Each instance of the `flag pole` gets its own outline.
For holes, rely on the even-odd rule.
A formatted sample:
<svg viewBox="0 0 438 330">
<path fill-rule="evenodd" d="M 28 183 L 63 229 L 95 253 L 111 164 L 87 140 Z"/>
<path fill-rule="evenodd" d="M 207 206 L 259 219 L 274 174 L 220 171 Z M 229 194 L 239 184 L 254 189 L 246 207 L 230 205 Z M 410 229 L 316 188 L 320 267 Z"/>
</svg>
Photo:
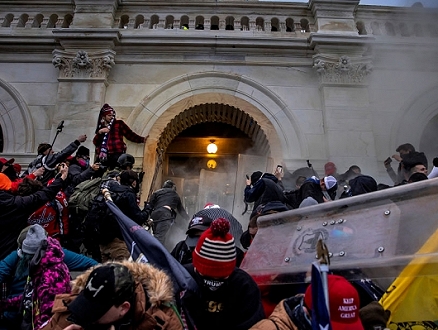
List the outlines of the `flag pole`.
<svg viewBox="0 0 438 330">
<path fill-rule="evenodd" d="M 327 278 L 329 267 L 330 262 L 328 249 L 326 245 L 323 241 L 322 239 L 319 239 L 317 243 L 317 255 L 319 259 L 320 268 L 322 284 L 323 288 L 325 301 L 329 315 L 330 315 L 329 295 L 328 288 L 328 278 Z"/>
</svg>

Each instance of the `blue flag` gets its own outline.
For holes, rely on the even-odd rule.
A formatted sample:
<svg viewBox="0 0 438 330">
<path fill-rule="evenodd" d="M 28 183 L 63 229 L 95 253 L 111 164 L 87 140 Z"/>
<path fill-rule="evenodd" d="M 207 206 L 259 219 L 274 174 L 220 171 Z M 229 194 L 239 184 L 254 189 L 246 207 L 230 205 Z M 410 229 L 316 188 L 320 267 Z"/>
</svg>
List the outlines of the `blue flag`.
<svg viewBox="0 0 438 330">
<path fill-rule="evenodd" d="M 133 260 L 140 263 L 149 263 L 159 269 L 164 271 L 170 276 L 175 288 L 176 292 L 181 293 L 185 291 L 197 291 L 197 284 L 185 268 L 165 249 L 163 245 L 146 230 L 128 217 L 111 201 L 105 201 L 117 220 L 121 229 L 124 239 Z"/>
<path fill-rule="evenodd" d="M 325 265 L 320 266 L 316 261 L 312 265 L 311 283 L 312 303 L 312 330 L 331 330 L 332 328 L 330 322 L 329 309 L 328 311 L 326 300 L 326 293 L 328 296 L 327 284 L 327 277 L 325 277 L 325 285 L 322 277 L 324 274 L 321 273 L 321 268 L 324 267 L 329 268 Z"/>
</svg>

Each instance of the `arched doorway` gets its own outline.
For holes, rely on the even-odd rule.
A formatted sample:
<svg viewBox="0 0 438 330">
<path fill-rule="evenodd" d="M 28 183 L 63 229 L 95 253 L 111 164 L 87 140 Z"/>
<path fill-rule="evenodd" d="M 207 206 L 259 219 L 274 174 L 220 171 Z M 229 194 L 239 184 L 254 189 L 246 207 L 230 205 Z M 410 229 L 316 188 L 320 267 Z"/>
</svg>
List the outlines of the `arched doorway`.
<svg viewBox="0 0 438 330">
<path fill-rule="evenodd" d="M 243 192 L 246 182 L 245 174 L 249 175 L 256 170 L 264 171 L 273 164 L 271 156 L 271 150 L 269 142 L 264 131 L 255 119 L 243 110 L 228 104 L 215 103 L 204 103 L 189 107 L 172 118 L 164 128 L 157 140 L 157 161 L 152 185 L 156 190 L 163 181 L 170 179 L 176 183 L 178 192 L 182 199 L 189 216 L 202 209 L 207 202 L 217 204 L 232 213 L 241 223 L 244 229 L 249 221 L 250 208 L 245 214 L 245 205 L 243 201 Z M 178 218 L 168 235 L 166 243 L 166 248 L 171 249 L 179 240 L 183 239 L 188 224 Z M 218 149 L 215 153 L 209 153 L 206 148 L 210 143 L 214 143 Z"/>
<path fill-rule="evenodd" d="M 278 95 L 260 83 L 242 75 L 215 71 L 213 72 L 197 72 L 179 76 L 159 86 L 147 94 L 129 115 L 126 122 L 135 131 L 148 136 L 142 155 L 135 145 L 128 147 L 145 172 L 141 190 L 142 202 L 147 199 L 151 191 L 160 188 L 167 169 L 161 165 L 171 154 L 172 143 L 185 138 L 183 131 L 187 129 L 204 129 L 211 122 L 205 122 L 206 117 L 214 124 L 226 124 L 233 120 L 237 120 L 231 126 L 245 136 L 246 141 L 257 148 L 255 153 L 250 147 L 244 155 L 238 153 L 237 168 L 233 177 L 223 179 L 218 173 L 218 180 L 204 180 L 207 184 L 204 190 L 208 193 L 217 190 L 224 192 L 223 196 L 229 197 L 229 191 L 216 188 L 229 181 L 233 190 L 233 214 L 245 227 L 248 221 L 249 214 L 242 215 L 244 209 L 243 193 L 246 182 L 245 175 L 257 170 L 273 170 L 276 164 L 285 161 L 292 162 L 306 158 L 309 152 L 305 137 L 293 113 Z M 199 187 L 203 187 L 201 182 L 203 174 L 213 173 L 201 168 L 199 178 L 200 182 Z M 205 144 L 213 136 L 205 132 L 202 136 Z M 186 228 L 186 223 L 184 230 L 179 240 L 183 238 Z M 199 200 L 197 205 L 204 205 Z M 183 191 L 180 184 L 179 193 Z M 206 153 L 205 146 L 201 150 Z M 243 163 L 248 166 L 238 166 Z M 177 220 L 176 225 L 180 225 Z"/>
<path fill-rule="evenodd" d="M 226 104 L 214 103 L 207 103 L 194 106 L 182 112 L 171 120 L 161 134 L 157 145 L 162 161 L 157 164 L 155 180 L 163 181 L 167 179 L 172 179 L 177 183 L 189 214 L 198 211 L 208 202 L 218 204 L 235 214 L 242 213 L 243 206 L 242 197 L 245 179 L 245 174 L 250 174 L 256 170 L 266 170 L 270 155 L 270 147 L 265 134 L 256 120 L 242 110 Z M 217 146 L 217 152 L 208 154 L 207 147 L 211 142 Z M 246 173 L 239 176 L 242 172 Z"/>
</svg>

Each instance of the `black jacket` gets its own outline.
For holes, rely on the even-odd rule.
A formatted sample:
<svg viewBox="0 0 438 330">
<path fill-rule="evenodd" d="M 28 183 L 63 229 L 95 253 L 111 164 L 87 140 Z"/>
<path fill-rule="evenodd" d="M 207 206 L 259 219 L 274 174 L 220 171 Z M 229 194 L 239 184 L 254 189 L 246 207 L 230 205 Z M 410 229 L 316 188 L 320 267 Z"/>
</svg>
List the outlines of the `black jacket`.
<svg viewBox="0 0 438 330">
<path fill-rule="evenodd" d="M 153 193 L 150 200 L 147 204 L 146 209 L 151 212 L 160 208 L 164 206 L 169 206 L 174 211 L 176 217 L 176 211 L 186 220 L 190 219 L 183 206 L 180 198 L 176 191 L 172 188 L 161 188 Z"/>
<path fill-rule="evenodd" d="M 262 305 L 260 291 L 257 285 L 249 274 L 239 268 L 235 268 L 232 274 L 226 279 L 224 284 L 218 290 L 212 291 L 204 285 L 204 279 L 194 270 L 193 263 L 185 266 L 197 283 L 200 291 L 196 293 L 191 292 L 187 292 L 182 299 L 183 310 L 187 312 L 190 318 L 196 325 L 196 329 L 201 330 L 246 330 L 264 318 L 264 313 Z M 194 329 L 189 324 L 189 329 Z"/>
<path fill-rule="evenodd" d="M 27 175 L 44 165 L 45 171 L 42 177 L 37 180 L 41 181 L 45 186 L 49 180 L 55 176 L 56 165 L 66 160 L 68 156 L 72 155 L 76 151 L 80 144 L 79 140 L 75 140 L 60 152 L 54 154 L 50 154 L 46 156 L 38 155 L 36 159 L 31 162 L 27 170 Z"/>
<path fill-rule="evenodd" d="M 132 187 L 124 185 L 115 184 L 110 186 L 111 195 L 116 206 L 127 216 L 139 225 L 143 225 L 148 219 L 147 213 L 141 210 L 138 205 L 136 195 Z M 104 219 L 99 219 L 99 226 L 100 230 L 98 240 L 99 244 L 108 244 L 115 238 L 124 239 L 119 225 L 117 221 L 111 213 L 109 213 L 109 209 L 107 209 L 108 213 L 99 213 L 99 216 L 106 218 Z M 107 208 L 105 201 L 103 206 Z"/>
<path fill-rule="evenodd" d="M 61 178 L 57 178 L 51 185 L 29 196 L 17 196 L 5 191 L 0 191 L 0 260 L 2 260 L 15 249 L 17 248 L 17 243 L 16 241 L 22 229 L 24 229 L 27 225 L 28 217 L 48 201 L 54 199 L 57 193 L 62 187 L 64 182 Z"/>
<path fill-rule="evenodd" d="M 277 179 L 273 174 L 266 173 L 252 186 L 246 186 L 245 191 L 245 202 L 249 203 L 254 202 L 253 211 L 251 217 L 255 215 L 257 207 L 274 201 L 278 201 L 284 204 L 287 202 L 284 194 L 282 189 L 279 184 Z"/>
</svg>

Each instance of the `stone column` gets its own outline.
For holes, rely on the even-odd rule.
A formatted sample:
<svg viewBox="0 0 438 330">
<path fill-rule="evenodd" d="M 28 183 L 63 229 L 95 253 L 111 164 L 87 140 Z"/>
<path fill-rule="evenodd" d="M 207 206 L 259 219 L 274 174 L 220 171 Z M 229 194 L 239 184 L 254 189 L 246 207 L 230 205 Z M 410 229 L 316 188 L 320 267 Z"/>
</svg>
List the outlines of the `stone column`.
<svg viewBox="0 0 438 330">
<path fill-rule="evenodd" d="M 79 134 L 87 134 L 88 138 L 85 144 L 93 154 L 94 150 L 92 142 L 97 121 L 98 113 L 104 101 L 107 87 L 107 80 L 110 70 L 115 64 L 115 54 L 114 50 L 115 45 L 120 39 L 120 33 L 117 27 L 113 29 L 115 13 L 118 4 L 118 0 L 75 0 L 75 8 L 74 19 L 69 29 L 57 29 L 53 30 L 54 37 L 61 47 L 53 51 L 52 63 L 59 71 L 58 82 L 57 108 L 53 116 L 52 127 L 52 133 L 56 131 L 56 125 L 63 119 L 65 124 L 64 132 L 58 138 L 57 146 L 62 147 L 73 141 Z"/>
<path fill-rule="evenodd" d="M 326 139 L 326 157 L 337 164 L 341 172 L 354 164 L 359 165 L 365 173 L 372 174 L 378 172 L 372 118 L 368 89 L 368 77 L 372 70 L 372 57 L 370 53 L 370 46 L 374 40 L 373 36 L 359 35 L 354 20 L 354 11 L 360 0 L 339 0 L 334 2 L 327 0 L 310 0 L 309 4 L 316 18 L 317 32 L 310 35 L 310 43 L 315 52 L 313 58 L 315 71 L 318 76 L 323 109 L 324 130 Z"/>
</svg>

